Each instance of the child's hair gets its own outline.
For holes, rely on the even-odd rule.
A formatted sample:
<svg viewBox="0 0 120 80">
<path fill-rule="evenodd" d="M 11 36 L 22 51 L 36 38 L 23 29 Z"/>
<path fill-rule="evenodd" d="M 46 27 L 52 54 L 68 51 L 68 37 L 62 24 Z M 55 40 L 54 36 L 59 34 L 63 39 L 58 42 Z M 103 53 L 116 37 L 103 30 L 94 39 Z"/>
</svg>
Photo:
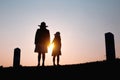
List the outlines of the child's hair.
<svg viewBox="0 0 120 80">
<path fill-rule="evenodd" d="M 60 36 L 60 32 L 57 32 L 53 35 L 57 36 Z"/>
</svg>

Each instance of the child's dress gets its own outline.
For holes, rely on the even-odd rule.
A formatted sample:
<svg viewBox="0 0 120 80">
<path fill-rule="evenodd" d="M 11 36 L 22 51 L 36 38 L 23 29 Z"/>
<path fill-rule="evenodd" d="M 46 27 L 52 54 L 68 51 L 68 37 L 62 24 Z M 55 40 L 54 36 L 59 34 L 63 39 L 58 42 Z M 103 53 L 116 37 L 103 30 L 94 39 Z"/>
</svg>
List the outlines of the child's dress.
<svg viewBox="0 0 120 80">
<path fill-rule="evenodd" d="M 61 55 L 61 37 L 59 36 L 55 36 L 55 38 L 54 38 L 52 43 L 54 43 L 54 47 L 52 51 L 52 56 L 56 56 Z"/>
</svg>

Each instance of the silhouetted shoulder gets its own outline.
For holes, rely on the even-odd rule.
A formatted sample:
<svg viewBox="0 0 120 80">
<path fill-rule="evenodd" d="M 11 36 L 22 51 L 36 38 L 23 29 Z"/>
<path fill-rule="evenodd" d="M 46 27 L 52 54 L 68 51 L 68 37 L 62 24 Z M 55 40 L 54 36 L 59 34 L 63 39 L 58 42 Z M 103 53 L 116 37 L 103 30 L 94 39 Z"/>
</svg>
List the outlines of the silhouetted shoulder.
<svg viewBox="0 0 120 80">
<path fill-rule="evenodd" d="M 45 30 L 50 31 L 48 29 Z"/>
</svg>

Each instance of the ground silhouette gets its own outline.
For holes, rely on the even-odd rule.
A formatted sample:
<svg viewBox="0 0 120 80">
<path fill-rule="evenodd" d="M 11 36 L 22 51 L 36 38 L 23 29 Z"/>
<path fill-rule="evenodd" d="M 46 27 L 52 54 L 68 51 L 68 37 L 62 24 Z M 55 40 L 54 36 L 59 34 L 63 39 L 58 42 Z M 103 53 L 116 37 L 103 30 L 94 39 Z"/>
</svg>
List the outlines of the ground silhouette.
<svg viewBox="0 0 120 80">
<path fill-rule="evenodd" d="M 74 80 L 89 79 L 112 79 L 116 80 L 114 79 L 119 79 L 120 73 L 119 75 L 120 71 L 120 59 L 115 59 L 115 61 L 98 61 L 85 63 L 79 64 L 68 65 L 54 66 L 43 66 L 45 67 L 28 66 L 16 67 L 18 68 L 11 67 L 3 68 L 5 67 L 0 67 L 0 75 L 3 75 L 0 78 L 0 80 L 49 80 L 47 79 L 54 80 L 66 80 L 64 79 L 69 80 L 67 79 L 71 80 L 76 79 Z"/>
</svg>

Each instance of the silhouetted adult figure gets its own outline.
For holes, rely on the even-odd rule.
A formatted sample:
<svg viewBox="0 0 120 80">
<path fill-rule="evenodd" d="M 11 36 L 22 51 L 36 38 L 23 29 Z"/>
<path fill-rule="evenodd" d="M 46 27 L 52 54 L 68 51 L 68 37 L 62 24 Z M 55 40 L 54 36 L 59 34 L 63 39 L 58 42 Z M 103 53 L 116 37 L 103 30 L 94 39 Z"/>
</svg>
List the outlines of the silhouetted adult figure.
<svg viewBox="0 0 120 80">
<path fill-rule="evenodd" d="M 38 65 L 36 66 L 40 66 L 40 65 L 41 55 L 42 57 L 42 66 L 44 66 L 45 60 L 45 55 L 48 51 L 48 46 L 50 42 L 50 33 L 48 29 L 45 28 L 49 26 L 46 26 L 46 23 L 45 22 L 41 22 L 41 25 L 37 25 L 41 28 L 37 29 L 35 37 L 35 51 L 33 51 L 38 53 Z"/>
<path fill-rule="evenodd" d="M 53 60 L 53 64 L 55 67 L 56 63 L 55 65 L 55 59 L 57 56 L 57 65 L 59 65 L 60 58 L 61 52 L 61 39 L 60 32 L 56 32 L 54 35 L 54 38 L 52 42 L 54 45 L 54 47 L 52 51 Z"/>
</svg>

